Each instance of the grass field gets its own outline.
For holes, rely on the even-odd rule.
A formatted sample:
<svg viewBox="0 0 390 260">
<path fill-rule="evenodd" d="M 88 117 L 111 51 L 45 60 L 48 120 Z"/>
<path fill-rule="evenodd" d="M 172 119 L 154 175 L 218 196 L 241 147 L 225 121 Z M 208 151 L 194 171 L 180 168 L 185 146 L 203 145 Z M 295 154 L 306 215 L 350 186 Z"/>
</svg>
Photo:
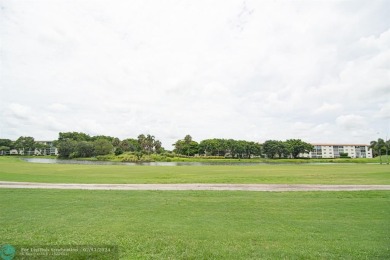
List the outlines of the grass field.
<svg viewBox="0 0 390 260">
<path fill-rule="evenodd" d="M 6 189 L 0 189 L 0 202 L 2 207 L 0 228 L 1 242 L 17 245 L 118 245 L 121 259 L 388 259 L 390 255 L 390 192 L 384 191 L 354 192 L 290 192 L 278 193 L 258 192 L 164 191 L 101 191 Z"/>
<path fill-rule="evenodd" d="M 231 191 L 97 191 L 75 190 L 0 189 L 0 202 L 2 209 L 0 215 L 0 245 L 5 244 L 29 246 L 46 246 L 109 245 L 118 246 L 120 259 L 390 259 L 390 191 L 328 192 L 253 192 Z M 346 164 L 319 165 L 307 164 L 262 165 L 252 166 L 187 166 L 177 167 L 84 165 L 64 165 L 28 163 L 14 157 L 0 157 L 0 180 L 58 183 L 266 183 L 329 184 L 390 184 L 390 167 L 386 165 Z"/>
<path fill-rule="evenodd" d="M 81 165 L 47 164 L 28 163 L 13 157 L 0 157 L 0 181 L 18 181 L 60 183 L 172 183 L 244 183 L 305 184 L 390 184 L 390 165 L 364 164 L 285 164 L 271 165 L 267 164 L 252 166 L 176 166 L 169 167 L 141 166 L 103 165 Z"/>
</svg>

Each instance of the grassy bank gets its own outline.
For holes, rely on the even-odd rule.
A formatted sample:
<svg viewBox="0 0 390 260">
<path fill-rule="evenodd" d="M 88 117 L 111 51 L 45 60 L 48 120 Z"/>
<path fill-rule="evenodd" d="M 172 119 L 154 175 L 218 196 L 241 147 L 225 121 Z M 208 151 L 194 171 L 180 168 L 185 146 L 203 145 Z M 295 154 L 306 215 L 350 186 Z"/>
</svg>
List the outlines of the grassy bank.
<svg viewBox="0 0 390 260">
<path fill-rule="evenodd" d="M 153 154 L 149 155 L 145 154 L 141 157 L 137 157 L 135 153 L 127 153 L 116 156 L 112 154 L 110 155 L 99 156 L 91 158 L 79 158 L 79 160 L 99 160 L 103 161 L 124 162 L 206 162 L 250 162 L 273 163 L 318 163 L 378 163 L 382 160 L 383 164 L 387 162 L 387 157 L 385 156 L 373 158 L 353 158 L 317 159 L 306 158 L 296 159 L 275 159 L 257 158 L 249 159 L 227 158 L 220 156 L 199 156 L 191 157 L 182 155 L 168 154 Z"/>
<path fill-rule="evenodd" d="M 348 164 L 334 164 L 330 165 L 322 164 L 289 164 L 273 165 L 267 164 L 251 166 L 234 165 L 186 166 L 168 166 L 164 167 L 146 166 L 100 165 L 81 165 L 49 164 L 27 163 L 15 157 L 0 157 L 0 180 L 7 181 L 19 181 L 61 183 L 254 183 L 317 184 L 390 184 L 390 167 L 386 165 Z"/>
<path fill-rule="evenodd" d="M 82 158 L 74 158 L 71 160 L 88 161 L 100 161 L 123 162 L 173 162 L 207 162 L 214 163 L 212 162 L 235 163 L 239 162 L 258 163 L 281 164 L 285 163 L 288 164 L 321 163 L 352 163 L 375 164 L 382 162 L 382 164 L 387 164 L 388 158 L 384 155 L 380 157 L 370 158 L 325 158 L 321 159 L 311 158 L 285 159 L 284 158 L 280 159 L 255 158 L 249 159 L 227 158 L 220 156 L 206 156 L 190 157 L 182 155 L 166 154 L 153 154 L 149 155 L 145 154 L 140 158 L 137 157 L 135 153 L 126 153 L 118 156 L 112 154 L 94 157 Z M 39 158 L 56 159 L 56 156 L 5 156 L 3 157 L 24 158 Z"/>
<path fill-rule="evenodd" d="M 118 245 L 121 259 L 293 259 L 386 259 L 390 257 L 389 245 L 390 241 L 390 192 L 295 192 L 278 193 L 256 192 L 214 192 L 206 191 L 192 192 L 122 191 L 24 190 L 0 189 L 0 202 L 3 209 L 0 228 L 1 242 L 18 245 Z"/>
</svg>

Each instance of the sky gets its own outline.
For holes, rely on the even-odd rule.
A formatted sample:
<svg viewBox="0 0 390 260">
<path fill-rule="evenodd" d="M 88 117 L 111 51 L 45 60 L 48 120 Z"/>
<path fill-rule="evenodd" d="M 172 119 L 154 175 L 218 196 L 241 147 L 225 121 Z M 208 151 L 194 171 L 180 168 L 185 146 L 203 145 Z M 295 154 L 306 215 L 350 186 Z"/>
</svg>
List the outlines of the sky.
<svg viewBox="0 0 390 260">
<path fill-rule="evenodd" d="M 229 138 L 260 142 L 294 138 L 313 143 L 357 143 L 367 144 L 373 139 L 390 137 L 390 2 L 385 0 L 315 1 L 169 0 L 162 1 L 142 0 L 0 0 L 0 138 L 16 139 L 20 136 L 32 136 L 37 140 L 57 140 L 59 132 L 77 131 L 93 135 L 109 135 L 121 138 L 136 138 L 140 133 L 153 135 L 169 150 L 174 142 L 188 134 L 196 141 L 212 138 Z"/>
</svg>

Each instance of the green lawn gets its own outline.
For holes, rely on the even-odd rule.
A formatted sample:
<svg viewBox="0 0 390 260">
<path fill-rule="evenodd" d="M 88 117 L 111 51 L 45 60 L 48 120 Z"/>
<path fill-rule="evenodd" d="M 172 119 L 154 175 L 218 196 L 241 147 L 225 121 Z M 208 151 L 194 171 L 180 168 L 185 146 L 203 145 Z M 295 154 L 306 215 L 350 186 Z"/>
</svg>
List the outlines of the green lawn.
<svg viewBox="0 0 390 260">
<path fill-rule="evenodd" d="M 0 189 L 0 202 L 2 209 L 0 216 L 0 244 L 31 246 L 109 245 L 118 246 L 120 259 L 386 259 L 390 258 L 390 191 L 342 192 L 273 192 L 209 191 L 97 191 L 75 190 Z M 384 165 L 350 164 L 316 165 L 308 164 L 241 166 L 191 166 L 173 167 L 33 164 L 22 161 L 18 158 L 0 157 L 0 180 L 62 183 L 275 183 L 342 184 L 390 184 L 390 166 Z"/>
<path fill-rule="evenodd" d="M 38 245 L 118 245 L 121 259 L 390 259 L 390 191 L 344 192 L 261 192 L 165 191 L 88 191 L 68 190 L 0 189 L 0 202 L 2 207 L 0 231 L 2 243 L 27 246 Z"/>
<path fill-rule="evenodd" d="M 13 157 L 0 157 L 0 181 L 19 181 L 61 183 L 181 183 L 268 183 L 279 184 L 283 183 L 290 184 L 390 184 L 390 165 L 362 164 L 267 164 L 252 166 L 176 166 L 169 167 L 143 166 L 101 165 L 80 165 L 46 164 L 28 163 Z"/>
</svg>

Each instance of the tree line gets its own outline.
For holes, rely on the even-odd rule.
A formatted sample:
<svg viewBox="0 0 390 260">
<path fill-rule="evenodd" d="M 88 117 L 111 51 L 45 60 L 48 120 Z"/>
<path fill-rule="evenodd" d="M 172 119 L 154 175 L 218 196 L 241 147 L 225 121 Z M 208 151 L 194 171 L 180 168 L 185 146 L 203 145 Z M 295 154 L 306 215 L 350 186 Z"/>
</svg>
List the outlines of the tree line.
<svg viewBox="0 0 390 260">
<path fill-rule="evenodd" d="M 164 150 L 161 141 L 157 140 L 153 135 L 147 135 L 141 134 L 135 139 L 130 138 L 122 140 L 115 137 L 101 135 L 93 136 L 80 132 L 60 132 L 57 140 L 53 141 L 53 146 L 57 148 L 59 157 L 64 159 L 75 158 L 85 158 L 114 153 L 117 155 L 127 152 L 134 152 L 140 158 L 143 154 L 162 153 Z M 18 151 L 18 154 L 30 155 L 34 155 L 36 150 L 42 151 L 42 150 L 51 148 L 51 146 L 37 141 L 32 137 L 28 136 L 21 136 L 15 141 L 8 139 L 0 139 L 0 155 L 9 153 L 9 151 L 14 149 Z"/>
<path fill-rule="evenodd" d="M 186 135 L 184 139 L 180 140 L 173 144 L 174 148 L 173 152 L 178 154 L 190 156 L 198 155 L 211 156 L 220 156 L 234 158 L 250 158 L 254 156 L 261 156 L 261 145 L 258 143 L 247 141 L 242 140 L 226 139 L 218 139 L 218 138 L 202 140 L 203 141 L 199 142 L 194 141 L 190 135 Z"/>
<path fill-rule="evenodd" d="M 298 139 L 289 139 L 285 141 L 275 140 L 268 140 L 261 144 L 251 141 L 215 138 L 203 140 L 199 142 L 194 141 L 190 135 L 186 135 L 183 139 L 179 139 L 172 145 L 174 154 L 186 156 L 190 157 L 195 156 L 214 156 L 230 158 L 251 158 L 255 157 L 280 158 L 298 158 L 301 154 L 308 153 L 313 150 L 313 145 Z M 139 158 L 146 154 L 151 154 L 172 153 L 163 149 L 161 141 L 157 140 L 154 135 L 146 134 L 141 134 L 136 138 L 129 138 L 121 140 L 116 137 L 101 135 L 93 136 L 80 132 L 60 132 L 58 139 L 53 142 L 58 151 L 59 158 L 82 158 L 113 154 L 118 155 L 128 152 L 133 153 Z M 33 154 L 36 149 L 41 150 L 50 148 L 51 147 L 40 142 L 36 142 L 33 137 L 27 136 L 21 136 L 15 142 L 8 139 L 0 139 L 0 155 L 15 149 L 28 155 Z M 388 153 L 390 146 L 390 141 L 385 141 L 380 138 L 376 141 L 371 141 L 370 147 L 373 151 L 374 156 L 380 156 Z"/>
<path fill-rule="evenodd" d="M 268 140 L 261 144 L 254 142 L 242 140 L 226 139 L 209 139 L 203 140 L 199 143 L 193 141 L 191 136 L 187 135 L 184 139 L 178 140 L 174 145 L 174 153 L 192 156 L 196 154 L 210 156 L 221 156 L 233 158 L 250 158 L 258 156 L 261 156 L 269 158 L 298 158 L 300 154 L 307 153 L 313 150 L 314 146 L 299 139 L 290 139 L 285 141 L 273 140 Z"/>
<path fill-rule="evenodd" d="M 273 140 L 268 140 L 263 143 L 263 150 L 266 156 L 271 159 L 276 157 L 281 158 L 285 158 L 290 157 L 297 158 L 301 154 L 308 153 L 313 150 L 314 146 L 310 144 L 305 142 L 300 139 L 289 139 L 285 141 Z"/>
<path fill-rule="evenodd" d="M 89 136 L 88 134 L 76 132 L 69 132 L 61 133 L 60 131 L 58 140 L 54 143 L 57 148 L 60 158 L 72 158 L 91 157 L 115 153 L 115 155 L 119 155 L 125 152 L 134 152 L 140 157 L 144 154 L 160 153 L 164 151 L 162 143 L 153 136 L 149 134 L 147 135 L 141 134 L 135 139 L 130 138 L 122 140 L 116 137 L 106 136 L 102 135 L 96 136 Z"/>
<path fill-rule="evenodd" d="M 173 145 L 173 153 L 190 157 L 195 155 L 202 156 L 214 156 L 232 158 L 250 158 L 263 156 L 265 155 L 270 158 L 281 157 L 287 157 L 291 155 L 295 158 L 301 153 L 309 151 L 312 148 L 310 144 L 304 142 L 298 139 L 292 139 L 285 142 L 269 140 L 262 144 L 251 141 L 218 138 L 210 139 L 206 139 L 199 142 L 194 141 L 190 135 L 186 135 L 183 139 L 177 140 Z M 84 158 L 110 154 L 119 155 L 126 152 L 134 153 L 139 158 L 146 154 L 159 154 L 167 152 L 162 146 L 161 141 L 157 140 L 153 135 L 147 134 L 141 134 L 136 138 L 129 138 L 121 140 L 116 137 L 101 135 L 93 136 L 80 132 L 60 132 L 58 139 L 53 142 L 58 150 L 59 158 Z M 16 149 L 26 154 L 31 154 L 36 149 L 41 149 L 50 148 L 47 146 L 35 141 L 33 137 L 25 137 L 21 136 L 14 142 L 8 139 L 0 139 L 0 151 L 8 151 L 12 149 Z"/>
</svg>

